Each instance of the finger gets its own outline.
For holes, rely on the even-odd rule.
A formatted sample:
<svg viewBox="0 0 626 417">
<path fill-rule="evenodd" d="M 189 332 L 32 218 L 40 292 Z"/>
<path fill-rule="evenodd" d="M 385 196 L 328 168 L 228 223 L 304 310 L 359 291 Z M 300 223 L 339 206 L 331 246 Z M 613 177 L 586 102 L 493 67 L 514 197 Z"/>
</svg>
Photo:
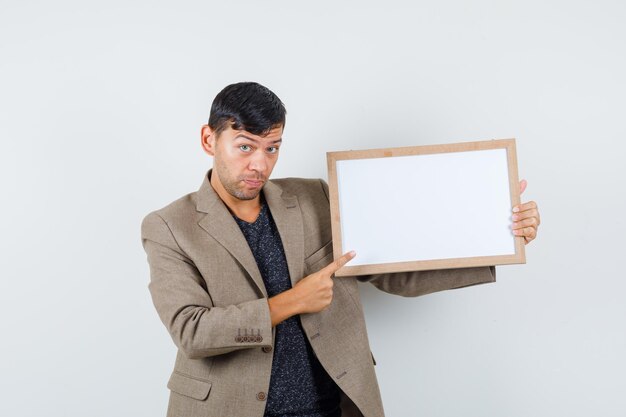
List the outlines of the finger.
<svg viewBox="0 0 626 417">
<path fill-rule="evenodd" d="M 534 201 L 530 201 L 530 202 L 523 203 L 515 206 L 512 210 L 515 213 L 522 212 L 531 209 L 536 209 L 537 205 Z"/>
<path fill-rule="evenodd" d="M 532 217 L 516 222 L 515 221 L 512 225 L 512 229 L 515 230 L 530 227 L 536 228 L 538 226 L 538 222 L 536 218 Z"/>
<path fill-rule="evenodd" d="M 526 245 L 536 238 L 537 234 L 537 231 L 536 228 L 530 236 L 524 236 L 525 242 Z"/>
<path fill-rule="evenodd" d="M 511 216 L 511 220 L 515 221 L 519 221 L 524 219 L 528 219 L 532 217 L 533 217 L 537 219 L 537 225 L 538 227 L 541 223 L 541 214 L 539 214 L 539 210 L 535 209 L 531 209 L 514 214 Z"/>
<path fill-rule="evenodd" d="M 520 182 L 519 187 L 520 185 L 520 195 L 524 192 L 527 186 L 527 181 L 524 179 L 523 178 Z"/>
<path fill-rule="evenodd" d="M 525 228 L 513 230 L 514 235 L 517 236 L 522 236 L 534 239 L 536 235 L 536 229 L 533 227 L 525 227 Z"/>
<path fill-rule="evenodd" d="M 531 209 L 525 211 L 519 212 L 512 215 L 511 219 L 514 221 L 518 221 L 530 218 L 537 218 L 538 221 L 540 217 L 537 209 Z"/>
<path fill-rule="evenodd" d="M 355 257 L 356 253 L 353 251 L 351 251 L 346 253 L 336 260 L 327 265 L 323 270 L 330 275 L 334 274 L 337 270 L 344 266 L 345 264 Z"/>
</svg>

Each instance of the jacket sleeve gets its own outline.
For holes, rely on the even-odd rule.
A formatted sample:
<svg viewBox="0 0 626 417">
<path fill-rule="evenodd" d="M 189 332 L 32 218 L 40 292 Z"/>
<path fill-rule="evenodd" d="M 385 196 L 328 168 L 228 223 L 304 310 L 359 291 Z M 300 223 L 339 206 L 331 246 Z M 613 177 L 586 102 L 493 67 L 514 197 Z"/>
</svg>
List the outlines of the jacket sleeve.
<svg viewBox="0 0 626 417">
<path fill-rule="evenodd" d="M 369 282 L 374 285 L 378 289 L 388 293 L 408 297 L 413 297 L 427 294 L 443 290 L 454 289 L 490 282 L 495 282 L 496 273 L 495 266 L 487 266 L 483 267 L 448 269 L 379 274 L 355 277 L 362 282 Z M 320 180 L 325 194 L 329 201 L 328 185 L 325 181 Z"/>
<path fill-rule="evenodd" d="M 177 347 L 189 358 L 194 359 L 218 355 L 241 349 L 265 346 L 271 346 L 272 332 L 268 301 L 262 298 L 224 307 L 214 307 L 203 278 L 193 262 L 179 247 L 168 225 L 162 217 L 154 212 L 145 217 L 141 226 L 142 243 L 147 255 L 150 271 L 149 289 L 157 311 Z"/>
<path fill-rule="evenodd" d="M 484 283 L 495 282 L 495 266 L 484 267 L 464 268 L 418 271 L 370 275 L 356 277 L 360 282 L 369 282 L 374 285 L 378 289 L 388 293 L 408 297 L 414 297 L 428 294 L 444 290 L 461 288 Z"/>
</svg>

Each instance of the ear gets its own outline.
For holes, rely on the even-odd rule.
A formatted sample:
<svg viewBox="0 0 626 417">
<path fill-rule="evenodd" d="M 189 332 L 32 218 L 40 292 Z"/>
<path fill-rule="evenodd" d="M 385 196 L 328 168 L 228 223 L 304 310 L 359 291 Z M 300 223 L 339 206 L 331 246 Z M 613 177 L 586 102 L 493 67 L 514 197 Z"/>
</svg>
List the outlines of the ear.
<svg viewBox="0 0 626 417">
<path fill-rule="evenodd" d="M 213 156 L 215 155 L 215 133 L 211 127 L 207 125 L 203 125 L 201 129 L 201 145 L 203 149 L 208 155 Z"/>
</svg>

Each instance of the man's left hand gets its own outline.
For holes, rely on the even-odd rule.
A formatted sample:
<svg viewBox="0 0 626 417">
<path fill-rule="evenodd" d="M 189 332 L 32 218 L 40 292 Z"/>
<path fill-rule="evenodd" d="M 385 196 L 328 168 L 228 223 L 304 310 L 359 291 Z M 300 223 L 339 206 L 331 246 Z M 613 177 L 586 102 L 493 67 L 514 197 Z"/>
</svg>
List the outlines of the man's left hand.
<svg viewBox="0 0 626 417">
<path fill-rule="evenodd" d="M 523 236 L 526 245 L 536 238 L 538 226 L 540 225 L 540 216 L 537 205 L 533 200 L 513 207 L 512 221 L 513 219 L 512 229 L 515 236 Z M 527 185 L 527 180 L 520 180 L 520 195 L 523 193 Z"/>
</svg>

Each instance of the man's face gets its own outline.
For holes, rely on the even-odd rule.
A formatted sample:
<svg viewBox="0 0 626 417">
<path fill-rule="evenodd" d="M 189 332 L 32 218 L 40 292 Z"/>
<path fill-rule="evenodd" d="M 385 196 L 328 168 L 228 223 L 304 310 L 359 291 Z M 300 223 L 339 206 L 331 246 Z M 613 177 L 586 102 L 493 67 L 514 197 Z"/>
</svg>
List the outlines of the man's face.
<svg viewBox="0 0 626 417">
<path fill-rule="evenodd" d="M 211 136 L 206 138 L 205 150 L 214 157 L 213 170 L 212 184 L 223 187 L 230 195 L 240 200 L 252 200 L 258 196 L 264 184 L 269 178 L 278 158 L 279 148 L 281 144 L 283 128 L 279 127 L 273 129 L 265 136 L 254 135 L 244 130 L 234 130 L 229 126 L 216 138 L 214 133 L 208 127 Z"/>
</svg>

